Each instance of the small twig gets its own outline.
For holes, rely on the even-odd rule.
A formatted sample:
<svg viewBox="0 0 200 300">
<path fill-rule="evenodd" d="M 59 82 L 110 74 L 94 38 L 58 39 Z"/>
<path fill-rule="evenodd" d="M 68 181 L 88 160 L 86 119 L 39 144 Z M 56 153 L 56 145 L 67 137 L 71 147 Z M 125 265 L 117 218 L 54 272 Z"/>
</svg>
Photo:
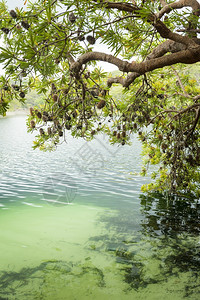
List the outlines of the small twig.
<svg viewBox="0 0 200 300">
<path fill-rule="evenodd" d="M 178 73 L 174 67 L 172 65 L 171 67 L 172 69 L 175 74 L 175 75 L 177 78 L 179 84 L 183 92 L 185 97 L 188 97 L 190 95 L 187 93 L 186 92 L 182 82 L 180 77 Z"/>
</svg>

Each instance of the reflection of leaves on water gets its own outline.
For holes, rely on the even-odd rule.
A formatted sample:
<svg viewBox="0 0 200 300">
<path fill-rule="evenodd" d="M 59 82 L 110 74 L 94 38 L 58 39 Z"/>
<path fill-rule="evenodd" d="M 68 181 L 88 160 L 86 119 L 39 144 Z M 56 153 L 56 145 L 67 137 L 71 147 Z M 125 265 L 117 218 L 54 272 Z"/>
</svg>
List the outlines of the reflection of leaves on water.
<svg viewBox="0 0 200 300">
<path fill-rule="evenodd" d="M 180 249 L 180 251 L 179 252 L 175 254 L 171 254 L 164 259 L 165 264 L 170 264 L 174 265 L 179 268 L 182 272 L 193 271 L 193 275 L 197 277 L 200 269 L 200 247 L 192 249 Z"/>
<path fill-rule="evenodd" d="M 199 201 L 192 199 L 191 200 L 177 197 L 165 197 L 161 195 L 154 195 L 154 197 L 148 197 L 141 195 L 141 212 L 143 216 L 139 224 L 135 220 L 135 211 L 131 212 L 124 209 L 117 215 L 104 215 L 99 220 L 104 223 L 106 228 L 111 234 L 93 237 L 89 240 L 94 242 L 98 251 L 105 251 L 115 257 L 121 271 L 124 277 L 124 281 L 129 284 L 130 289 L 137 289 L 145 288 L 151 284 L 157 284 L 161 285 L 176 278 L 180 278 L 180 289 L 185 288 L 185 297 L 190 296 L 195 296 L 197 292 L 197 281 L 200 277 L 200 245 L 198 242 L 198 235 L 200 231 L 200 205 Z M 186 283 L 182 278 L 187 278 Z M 138 224 L 140 228 L 138 231 Z"/>
<path fill-rule="evenodd" d="M 200 233 L 200 204 L 199 200 L 195 199 L 188 199 L 183 197 L 171 196 L 166 198 L 162 195 L 157 193 L 152 195 L 152 197 L 147 196 L 143 195 L 140 196 L 141 202 L 141 208 L 142 212 L 145 217 L 142 225 L 144 234 L 145 233 L 152 236 L 156 236 L 162 234 L 175 237 L 182 232 L 186 232 L 193 235 Z"/>
<path fill-rule="evenodd" d="M 16 299 L 20 299 L 23 296 L 33 296 L 33 293 L 39 293 L 40 289 L 42 295 L 42 289 L 46 287 L 51 280 L 55 281 L 59 279 L 66 282 L 71 281 L 73 277 L 74 279 L 79 278 L 86 276 L 90 274 L 94 280 L 93 284 L 99 287 L 105 287 L 104 275 L 102 270 L 98 268 L 86 259 L 86 262 L 82 264 L 78 262 L 76 263 L 62 261 L 52 260 L 44 262 L 37 266 L 32 268 L 22 268 L 19 272 L 9 271 L 11 272 L 5 271 L 1 272 L 0 274 L 0 300 L 5 298 L 1 298 L 2 297 L 11 295 L 16 297 Z M 36 289 L 34 292 L 34 283 L 36 283 Z M 40 299 L 40 295 L 37 295 L 38 299 Z M 52 288 L 50 283 L 49 289 Z M 23 291 L 23 286 L 25 288 Z M 20 298 L 17 298 L 19 296 L 20 294 Z"/>
</svg>

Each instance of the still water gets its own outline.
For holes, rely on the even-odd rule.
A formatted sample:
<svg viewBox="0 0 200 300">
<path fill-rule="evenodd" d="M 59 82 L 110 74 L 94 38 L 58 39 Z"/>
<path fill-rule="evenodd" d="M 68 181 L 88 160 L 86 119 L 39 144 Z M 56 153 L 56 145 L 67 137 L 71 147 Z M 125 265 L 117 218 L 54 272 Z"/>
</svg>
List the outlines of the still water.
<svg viewBox="0 0 200 300">
<path fill-rule="evenodd" d="M 142 299 L 147 300 L 200 299 L 200 276 L 199 202 L 191 199 L 167 198 L 163 196 L 146 197 L 140 193 L 141 185 L 149 180 L 140 176 L 141 159 L 140 154 L 141 150 L 139 142 L 133 136 L 133 146 L 110 146 L 104 137 L 100 136 L 90 143 L 67 136 L 67 143 L 62 144 L 54 153 L 43 153 L 32 149 L 33 136 L 26 133 L 26 116 L 17 116 L 0 119 L 0 299 L 19 300 L 46 299 L 93 300 L 117 300 Z"/>
</svg>

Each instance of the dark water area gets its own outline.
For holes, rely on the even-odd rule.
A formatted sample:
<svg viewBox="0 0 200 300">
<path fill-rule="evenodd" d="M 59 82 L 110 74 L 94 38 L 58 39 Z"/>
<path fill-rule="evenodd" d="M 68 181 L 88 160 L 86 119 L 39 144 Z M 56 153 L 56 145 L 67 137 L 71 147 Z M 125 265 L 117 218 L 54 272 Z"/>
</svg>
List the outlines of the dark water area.
<svg viewBox="0 0 200 300">
<path fill-rule="evenodd" d="M 32 149 L 33 135 L 26 133 L 26 119 L 24 115 L 0 119 L 0 299 L 75 299 L 115 299 L 119 300 L 134 299 L 200 299 L 200 241 L 199 237 L 200 225 L 200 201 L 192 199 L 172 197 L 155 194 L 150 197 L 140 193 L 141 185 L 151 180 L 139 175 L 142 163 L 140 154 L 141 146 L 134 136 L 132 146 L 110 146 L 105 136 L 99 136 L 90 143 L 67 136 L 67 143 L 61 144 L 55 152 L 42 152 Z"/>
</svg>

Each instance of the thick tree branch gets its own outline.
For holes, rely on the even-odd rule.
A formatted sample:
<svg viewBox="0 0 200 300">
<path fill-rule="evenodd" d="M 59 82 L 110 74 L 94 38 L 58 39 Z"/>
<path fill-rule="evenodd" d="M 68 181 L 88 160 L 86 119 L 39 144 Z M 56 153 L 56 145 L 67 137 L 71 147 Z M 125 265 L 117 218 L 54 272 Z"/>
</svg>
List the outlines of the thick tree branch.
<svg viewBox="0 0 200 300">
<path fill-rule="evenodd" d="M 182 43 L 177 43 L 173 41 L 169 40 L 166 41 L 160 44 L 155 48 L 153 50 L 147 57 L 147 59 L 151 59 L 163 56 L 168 52 L 173 53 L 187 49 L 186 45 L 180 44 Z M 200 39 L 194 38 L 193 37 L 193 40 L 196 44 L 200 45 Z"/>
<path fill-rule="evenodd" d="M 167 53 L 170 52 L 172 53 L 187 49 L 186 48 L 186 46 L 182 44 L 174 42 L 175 41 L 168 40 L 160 44 L 155 48 L 153 50 L 147 57 L 147 59 L 151 59 L 163 56 Z"/>
<path fill-rule="evenodd" d="M 120 71 L 130 73 L 126 78 L 120 77 L 109 79 L 108 86 L 110 86 L 114 83 L 119 83 L 126 87 L 130 85 L 136 78 L 146 73 L 162 67 L 173 65 L 177 63 L 182 63 L 191 64 L 200 61 L 200 47 L 197 42 L 198 39 L 193 39 L 187 36 L 183 36 L 173 32 L 153 13 L 149 13 L 147 20 L 157 31 L 161 36 L 163 38 L 167 39 L 167 41 L 163 43 L 153 50 L 153 51 L 144 62 L 138 63 L 129 63 L 111 55 L 99 52 L 88 52 L 79 57 L 78 60 L 71 65 L 71 70 L 78 76 L 82 66 L 90 61 L 104 61 L 117 66 Z M 128 12 L 132 12 L 138 13 L 138 18 L 139 16 L 138 8 L 136 5 L 119 2 L 112 2 L 100 0 L 101 1 L 94 0 L 94 2 L 104 6 L 105 8 L 123 10 Z M 168 5 L 166 5 L 165 1 L 162 1 L 163 9 L 161 10 L 164 14 L 174 8 L 181 8 L 187 5 L 195 9 L 200 13 L 200 6 L 196 0 L 189 1 L 187 0 L 181 0 Z M 172 53 L 168 55 L 164 55 L 169 52 Z"/>
<path fill-rule="evenodd" d="M 200 16 L 200 4 L 195 0 L 180 0 L 177 2 L 175 2 L 165 5 L 156 16 L 157 16 L 158 19 L 163 18 L 161 17 L 165 14 L 167 14 L 172 10 L 177 9 L 181 9 L 185 7 L 191 7 L 193 10 L 195 15 Z"/>
<path fill-rule="evenodd" d="M 181 32 L 194 33 L 200 33 L 200 29 L 178 29 L 177 32 Z"/>
<path fill-rule="evenodd" d="M 93 60 L 98 61 L 102 61 L 110 63 L 117 66 L 120 71 L 125 72 L 133 72 L 133 74 L 128 76 L 126 80 L 122 79 L 116 79 L 118 83 L 122 84 L 124 86 L 128 86 L 133 82 L 135 78 L 148 72 L 152 71 L 156 69 L 161 68 L 179 63 L 183 63 L 190 64 L 200 61 L 200 46 L 196 45 L 196 47 L 194 48 L 184 50 L 174 53 L 160 57 L 145 60 L 144 62 L 138 63 L 130 63 L 117 58 L 112 55 L 99 52 L 89 52 L 84 54 L 78 58 L 78 60 L 71 65 L 71 71 L 78 75 L 83 65 Z"/>
<path fill-rule="evenodd" d="M 164 7 L 166 5 L 167 5 L 166 1 L 164 0 L 160 0 L 161 5 Z"/>
<path fill-rule="evenodd" d="M 178 43 L 181 43 L 189 47 L 193 47 L 196 44 L 194 40 L 186 36 L 183 36 L 173 32 L 162 22 L 160 20 L 154 21 L 154 26 L 155 28 L 161 36 L 162 37 L 166 39 L 169 39 Z"/>
<path fill-rule="evenodd" d="M 128 75 L 126 78 L 120 77 L 113 78 L 109 78 L 107 82 L 107 86 L 109 87 L 113 86 L 111 85 L 115 83 L 121 84 L 124 87 L 128 87 L 133 81 L 134 83 L 134 80 L 140 76 L 142 75 L 139 73 L 133 72 L 129 74 Z"/>
<path fill-rule="evenodd" d="M 135 5 L 127 3 L 121 2 L 113 2 L 101 0 L 92 0 L 95 2 L 102 6 L 103 6 L 107 9 L 116 9 L 122 11 L 131 12 L 131 13 L 135 11 L 133 10 L 138 10 L 138 7 Z"/>
</svg>

